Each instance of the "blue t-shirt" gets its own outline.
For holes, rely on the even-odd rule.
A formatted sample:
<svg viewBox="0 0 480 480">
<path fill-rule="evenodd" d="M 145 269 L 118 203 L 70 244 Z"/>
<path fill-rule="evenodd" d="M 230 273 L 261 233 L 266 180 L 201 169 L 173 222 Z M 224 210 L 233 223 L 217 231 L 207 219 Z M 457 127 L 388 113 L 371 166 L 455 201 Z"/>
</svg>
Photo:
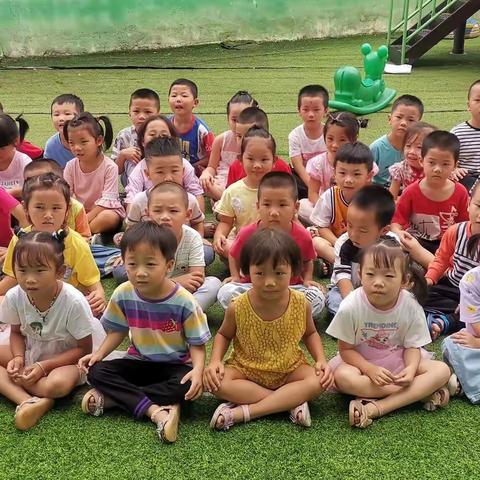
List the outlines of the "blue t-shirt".
<svg viewBox="0 0 480 480">
<path fill-rule="evenodd" d="M 65 147 L 62 143 L 60 139 L 60 134 L 56 133 L 51 137 L 47 140 L 44 151 L 44 157 L 49 158 L 55 160 L 62 168 L 65 168 L 67 162 L 75 157 L 70 150 Z"/>
<path fill-rule="evenodd" d="M 390 183 L 391 180 L 388 168 L 395 163 L 402 161 L 403 157 L 403 152 L 400 151 L 393 147 L 388 139 L 387 135 L 384 135 L 373 142 L 370 147 L 374 160 L 378 166 L 379 170 L 377 174 L 373 179 L 374 183 L 386 186 Z"/>
</svg>

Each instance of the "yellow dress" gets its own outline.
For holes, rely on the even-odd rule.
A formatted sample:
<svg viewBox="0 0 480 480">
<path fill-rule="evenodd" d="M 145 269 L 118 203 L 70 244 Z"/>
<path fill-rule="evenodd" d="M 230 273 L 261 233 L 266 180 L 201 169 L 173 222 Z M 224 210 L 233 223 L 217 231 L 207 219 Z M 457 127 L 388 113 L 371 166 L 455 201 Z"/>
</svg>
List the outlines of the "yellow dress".
<svg viewBox="0 0 480 480">
<path fill-rule="evenodd" d="M 233 340 L 233 350 L 226 362 L 226 366 L 235 368 L 243 373 L 248 379 L 269 389 L 277 389 L 285 383 L 287 376 L 301 365 L 308 363 L 300 345 L 303 336 L 306 328 L 306 297 L 300 292 L 290 289 L 290 299 L 287 309 L 281 317 L 271 321 L 265 321 L 256 314 L 250 302 L 247 292 L 234 299 L 236 324 L 236 334 Z"/>
</svg>

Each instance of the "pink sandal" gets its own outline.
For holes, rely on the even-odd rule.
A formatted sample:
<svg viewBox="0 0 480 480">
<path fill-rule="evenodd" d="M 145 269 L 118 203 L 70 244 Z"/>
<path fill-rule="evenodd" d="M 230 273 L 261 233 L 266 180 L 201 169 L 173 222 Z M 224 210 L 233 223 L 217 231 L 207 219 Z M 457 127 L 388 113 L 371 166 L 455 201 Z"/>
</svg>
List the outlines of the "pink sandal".
<svg viewBox="0 0 480 480">
<path fill-rule="evenodd" d="M 369 427 L 373 422 L 373 418 L 368 416 L 366 405 L 371 402 L 376 407 L 378 411 L 379 417 L 382 416 L 382 411 L 380 407 L 375 399 L 359 398 L 351 401 L 349 405 L 349 422 L 352 427 L 362 428 L 363 429 Z M 360 414 L 359 418 L 354 416 L 356 412 Z"/>
<path fill-rule="evenodd" d="M 305 402 L 291 410 L 289 417 L 292 423 L 305 427 L 311 427 L 311 417 L 309 409 L 308 402 Z"/>
<path fill-rule="evenodd" d="M 445 385 L 434 392 L 429 396 L 422 400 L 423 404 L 423 408 L 428 411 L 434 411 L 438 408 L 445 407 L 449 402 L 450 398 L 450 394 L 448 389 Z"/>
<path fill-rule="evenodd" d="M 210 428 L 219 431 L 226 431 L 230 429 L 235 423 L 232 410 L 238 406 L 240 406 L 242 410 L 243 414 L 243 422 L 246 423 L 250 421 L 250 413 L 248 405 L 237 405 L 230 402 L 226 402 L 228 403 L 223 403 L 218 406 L 213 415 L 210 422 Z M 224 421 L 223 426 L 219 427 L 217 426 L 218 418 L 223 415 Z"/>
</svg>

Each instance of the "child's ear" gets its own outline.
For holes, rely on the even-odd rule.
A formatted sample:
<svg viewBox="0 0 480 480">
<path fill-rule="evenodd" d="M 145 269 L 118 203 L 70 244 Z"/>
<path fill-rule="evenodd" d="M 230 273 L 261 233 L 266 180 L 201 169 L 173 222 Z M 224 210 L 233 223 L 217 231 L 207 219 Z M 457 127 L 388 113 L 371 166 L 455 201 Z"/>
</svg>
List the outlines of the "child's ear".
<svg viewBox="0 0 480 480">
<path fill-rule="evenodd" d="M 295 203 L 295 214 L 297 214 L 299 210 L 300 204 L 300 203 L 298 199 Z"/>
<path fill-rule="evenodd" d="M 96 139 L 95 143 L 97 147 L 101 147 L 103 145 L 104 141 L 104 137 L 101 135 Z"/>
<path fill-rule="evenodd" d="M 58 270 L 56 275 L 57 279 L 63 279 L 66 271 L 66 266 L 64 265 L 62 265 Z"/>
<path fill-rule="evenodd" d="M 388 122 L 391 123 L 392 115 L 393 114 L 388 114 Z"/>
<path fill-rule="evenodd" d="M 173 260 L 168 261 L 166 265 L 167 271 L 169 273 L 171 273 L 173 270 L 175 263 L 175 259 L 171 259 Z"/>
<path fill-rule="evenodd" d="M 186 217 L 189 221 L 191 219 L 192 213 L 192 209 L 190 208 L 188 208 L 186 212 Z"/>
<path fill-rule="evenodd" d="M 21 204 L 23 208 L 25 214 L 28 222 L 29 222 L 30 225 L 32 222 L 30 217 L 28 211 L 26 204 L 23 200 L 21 203 Z"/>
<path fill-rule="evenodd" d="M 150 180 L 150 176 L 148 170 L 148 168 L 144 169 L 144 172 L 147 178 Z"/>
<path fill-rule="evenodd" d="M 199 104 L 199 100 L 197 97 L 194 101 L 194 108 L 196 108 Z"/>
<path fill-rule="evenodd" d="M 371 183 L 373 179 L 374 175 L 374 170 L 372 169 L 368 174 L 367 179 L 367 183 Z"/>
</svg>

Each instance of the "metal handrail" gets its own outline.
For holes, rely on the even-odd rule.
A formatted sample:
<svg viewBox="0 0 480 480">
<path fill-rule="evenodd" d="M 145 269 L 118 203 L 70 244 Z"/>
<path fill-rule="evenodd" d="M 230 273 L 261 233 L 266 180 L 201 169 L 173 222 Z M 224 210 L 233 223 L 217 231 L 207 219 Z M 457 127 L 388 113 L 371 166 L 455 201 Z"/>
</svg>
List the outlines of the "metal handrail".
<svg viewBox="0 0 480 480">
<path fill-rule="evenodd" d="M 393 18 L 394 2 L 399 0 L 390 0 L 390 12 L 388 22 L 387 43 L 389 47 L 393 36 L 401 27 L 402 31 L 401 62 L 405 63 L 405 57 L 408 41 L 433 22 L 443 13 L 451 7 L 456 4 L 458 0 L 447 0 L 445 4 L 441 9 L 437 10 L 437 0 L 417 0 L 415 8 L 410 13 L 410 0 L 403 0 L 402 19 L 399 23 L 392 28 Z M 407 35 L 410 21 L 418 15 L 415 31 Z M 428 14 L 429 19 L 422 23 L 422 18 Z"/>
</svg>

